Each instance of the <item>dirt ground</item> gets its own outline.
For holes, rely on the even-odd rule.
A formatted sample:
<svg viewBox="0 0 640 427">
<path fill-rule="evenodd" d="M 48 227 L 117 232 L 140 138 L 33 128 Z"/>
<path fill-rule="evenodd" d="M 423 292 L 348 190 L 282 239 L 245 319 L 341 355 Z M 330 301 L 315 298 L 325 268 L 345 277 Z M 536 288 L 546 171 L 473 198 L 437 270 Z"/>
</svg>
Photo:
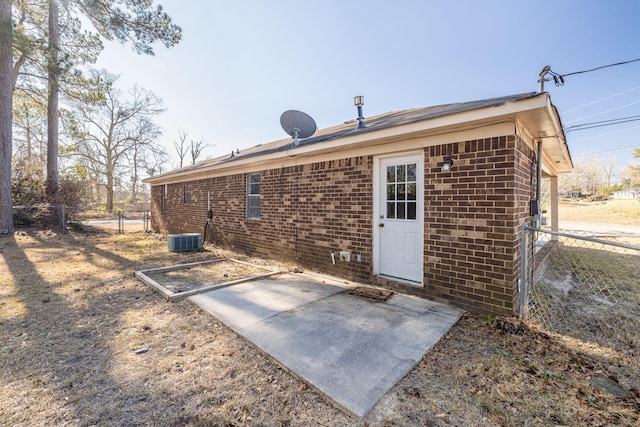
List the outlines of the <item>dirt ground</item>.
<svg viewBox="0 0 640 427">
<path fill-rule="evenodd" d="M 133 277 L 133 271 L 229 256 L 258 265 L 294 268 L 213 248 L 194 253 L 169 253 L 163 237 L 140 232 L 123 234 L 26 230 L 0 238 L 0 425 L 23 426 L 46 425 L 85 426 L 348 426 L 459 426 L 640 425 L 640 348 L 618 351 L 564 336 L 551 336 L 515 319 L 496 319 L 467 313 L 400 383 L 387 393 L 363 421 L 336 409 L 322 396 L 186 299 L 172 304 Z M 622 386 L 607 392 L 603 391 L 602 382 Z"/>
</svg>

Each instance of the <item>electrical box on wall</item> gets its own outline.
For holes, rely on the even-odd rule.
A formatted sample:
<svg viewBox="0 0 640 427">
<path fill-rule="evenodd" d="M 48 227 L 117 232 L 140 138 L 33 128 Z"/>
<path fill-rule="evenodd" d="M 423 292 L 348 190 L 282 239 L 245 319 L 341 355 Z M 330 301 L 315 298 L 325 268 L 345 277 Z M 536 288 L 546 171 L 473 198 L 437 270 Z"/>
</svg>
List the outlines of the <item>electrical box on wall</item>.
<svg viewBox="0 0 640 427">
<path fill-rule="evenodd" d="M 340 261 L 349 262 L 350 262 L 350 252 L 344 251 L 340 251 Z"/>
<path fill-rule="evenodd" d="M 540 212 L 540 204 L 538 200 L 534 199 L 533 198 L 530 202 L 530 214 L 531 216 L 535 216 L 539 214 Z"/>
</svg>

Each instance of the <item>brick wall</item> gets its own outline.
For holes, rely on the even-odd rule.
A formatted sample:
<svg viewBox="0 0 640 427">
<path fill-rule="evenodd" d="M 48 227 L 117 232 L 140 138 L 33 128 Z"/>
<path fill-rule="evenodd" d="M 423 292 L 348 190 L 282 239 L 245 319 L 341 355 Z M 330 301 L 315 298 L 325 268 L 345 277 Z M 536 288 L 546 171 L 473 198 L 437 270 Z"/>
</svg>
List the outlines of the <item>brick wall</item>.
<svg viewBox="0 0 640 427">
<path fill-rule="evenodd" d="M 518 256 L 519 226 L 528 214 L 529 182 L 524 183 L 524 171 L 530 167 L 531 153 L 520 139 L 513 135 L 430 147 L 425 158 L 425 288 L 412 289 L 414 293 L 436 300 L 450 303 L 470 311 L 512 315 L 517 291 L 519 268 Z M 447 156 L 455 161 L 451 172 L 442 172 L 441 164 Z"/>
<path fill-rule="evenodd" d="M 259 256 L 295 261 L 306 268 L 358 281 L 386 286 L 400 291 L 448 303 L 476 312 L 512 315 L 516 297 L 519 272 L 519 226 L 528 219 L 529 203 L 535 184 L 531 177 L 533 152 L 518 136 L 507 136 L 448 144 L 425 148 L 424 193 L 425 200 L 424 287 L 406 285 L 372 277 L 373 156 L 364 156 L 261 171 L 261 220 L 246 220 L 246 174 L 239 174 L 191 182 L 191 203 L 184 204 L 184 184 L 169 184 L 167 212 L 161 213 L 162 186 L 152 187 L 153 228 L 170 233 L 203 232 L 206 221 L 207 195 L 210 191 L 213 212 L 213 240 L 218 244 Z M 352 252 L 351 263 L 332 263 L 330 254 L 342 250 Z M 441 166 L 445 156 L 454 159 L 453 171 L 443 172 Z M 361 263 L 354 260 L 357 254 L 361 255 Z"/>
<path fill-rule="evenodd" d="M 372 266 L 372 156 L 351 158 L 261 171 L 261 209 L 260 220 L 246 220 L 245 204 L 246 192 L 246 174 L 239 174 L 191 182 L 191 204 L 184 204 L 184 184 L 169 184 L 168 212 L 161 212 L 162 186 L 152 187 L 153 227 L 167 233 L 203 232 L 206 223 L 207 195 L 209 191 L 213 213 L 213 241 L 221 245 L 240 250 L 253 255 L 293 261 L 306 267 L 360 281 L 366 281 L 370 278 Z M 331 253 L 344 250 L 361 255 L 362 262 L 332 263 Z"/>
</svg>

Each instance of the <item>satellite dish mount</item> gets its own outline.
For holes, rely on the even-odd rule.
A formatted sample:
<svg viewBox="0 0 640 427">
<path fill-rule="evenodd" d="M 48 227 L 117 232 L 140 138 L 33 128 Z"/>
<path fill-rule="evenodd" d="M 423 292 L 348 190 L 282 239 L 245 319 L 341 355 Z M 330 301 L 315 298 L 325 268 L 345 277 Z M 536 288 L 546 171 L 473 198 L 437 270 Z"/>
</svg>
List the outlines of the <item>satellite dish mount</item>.
<svg viewBox="0 0 640 427">
<path fill-rule="evenodd" d="M 300 111 L 294 110 L 289 110 L 282 113 L 280 120 L 281 125 L 284 131 L 293 138 L 293 146 L 299 146 L 299 138 L 303 139 L 311 136 L 316 132 L 317 128 L 315 121 L 308 115 Z"/>
</svg>

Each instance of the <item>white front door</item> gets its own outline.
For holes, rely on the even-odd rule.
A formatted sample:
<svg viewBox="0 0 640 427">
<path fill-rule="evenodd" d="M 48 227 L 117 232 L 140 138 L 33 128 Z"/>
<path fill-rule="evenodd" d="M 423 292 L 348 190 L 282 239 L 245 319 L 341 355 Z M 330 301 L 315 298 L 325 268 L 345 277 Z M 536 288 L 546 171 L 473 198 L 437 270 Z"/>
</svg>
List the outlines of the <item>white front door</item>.
<svg viewBox="0 0 640 427">
<path fill-rule="evenodd" d="M 422 283 L 423 279 L 423 211 L 424 188 L 423 183 L 423 154 L 418 154 L 379 159 L 377 178 L 377 203 L 376 216 L 374 223 L 377 228 L 377 267 L 377 274 Z"/>
</svg>

